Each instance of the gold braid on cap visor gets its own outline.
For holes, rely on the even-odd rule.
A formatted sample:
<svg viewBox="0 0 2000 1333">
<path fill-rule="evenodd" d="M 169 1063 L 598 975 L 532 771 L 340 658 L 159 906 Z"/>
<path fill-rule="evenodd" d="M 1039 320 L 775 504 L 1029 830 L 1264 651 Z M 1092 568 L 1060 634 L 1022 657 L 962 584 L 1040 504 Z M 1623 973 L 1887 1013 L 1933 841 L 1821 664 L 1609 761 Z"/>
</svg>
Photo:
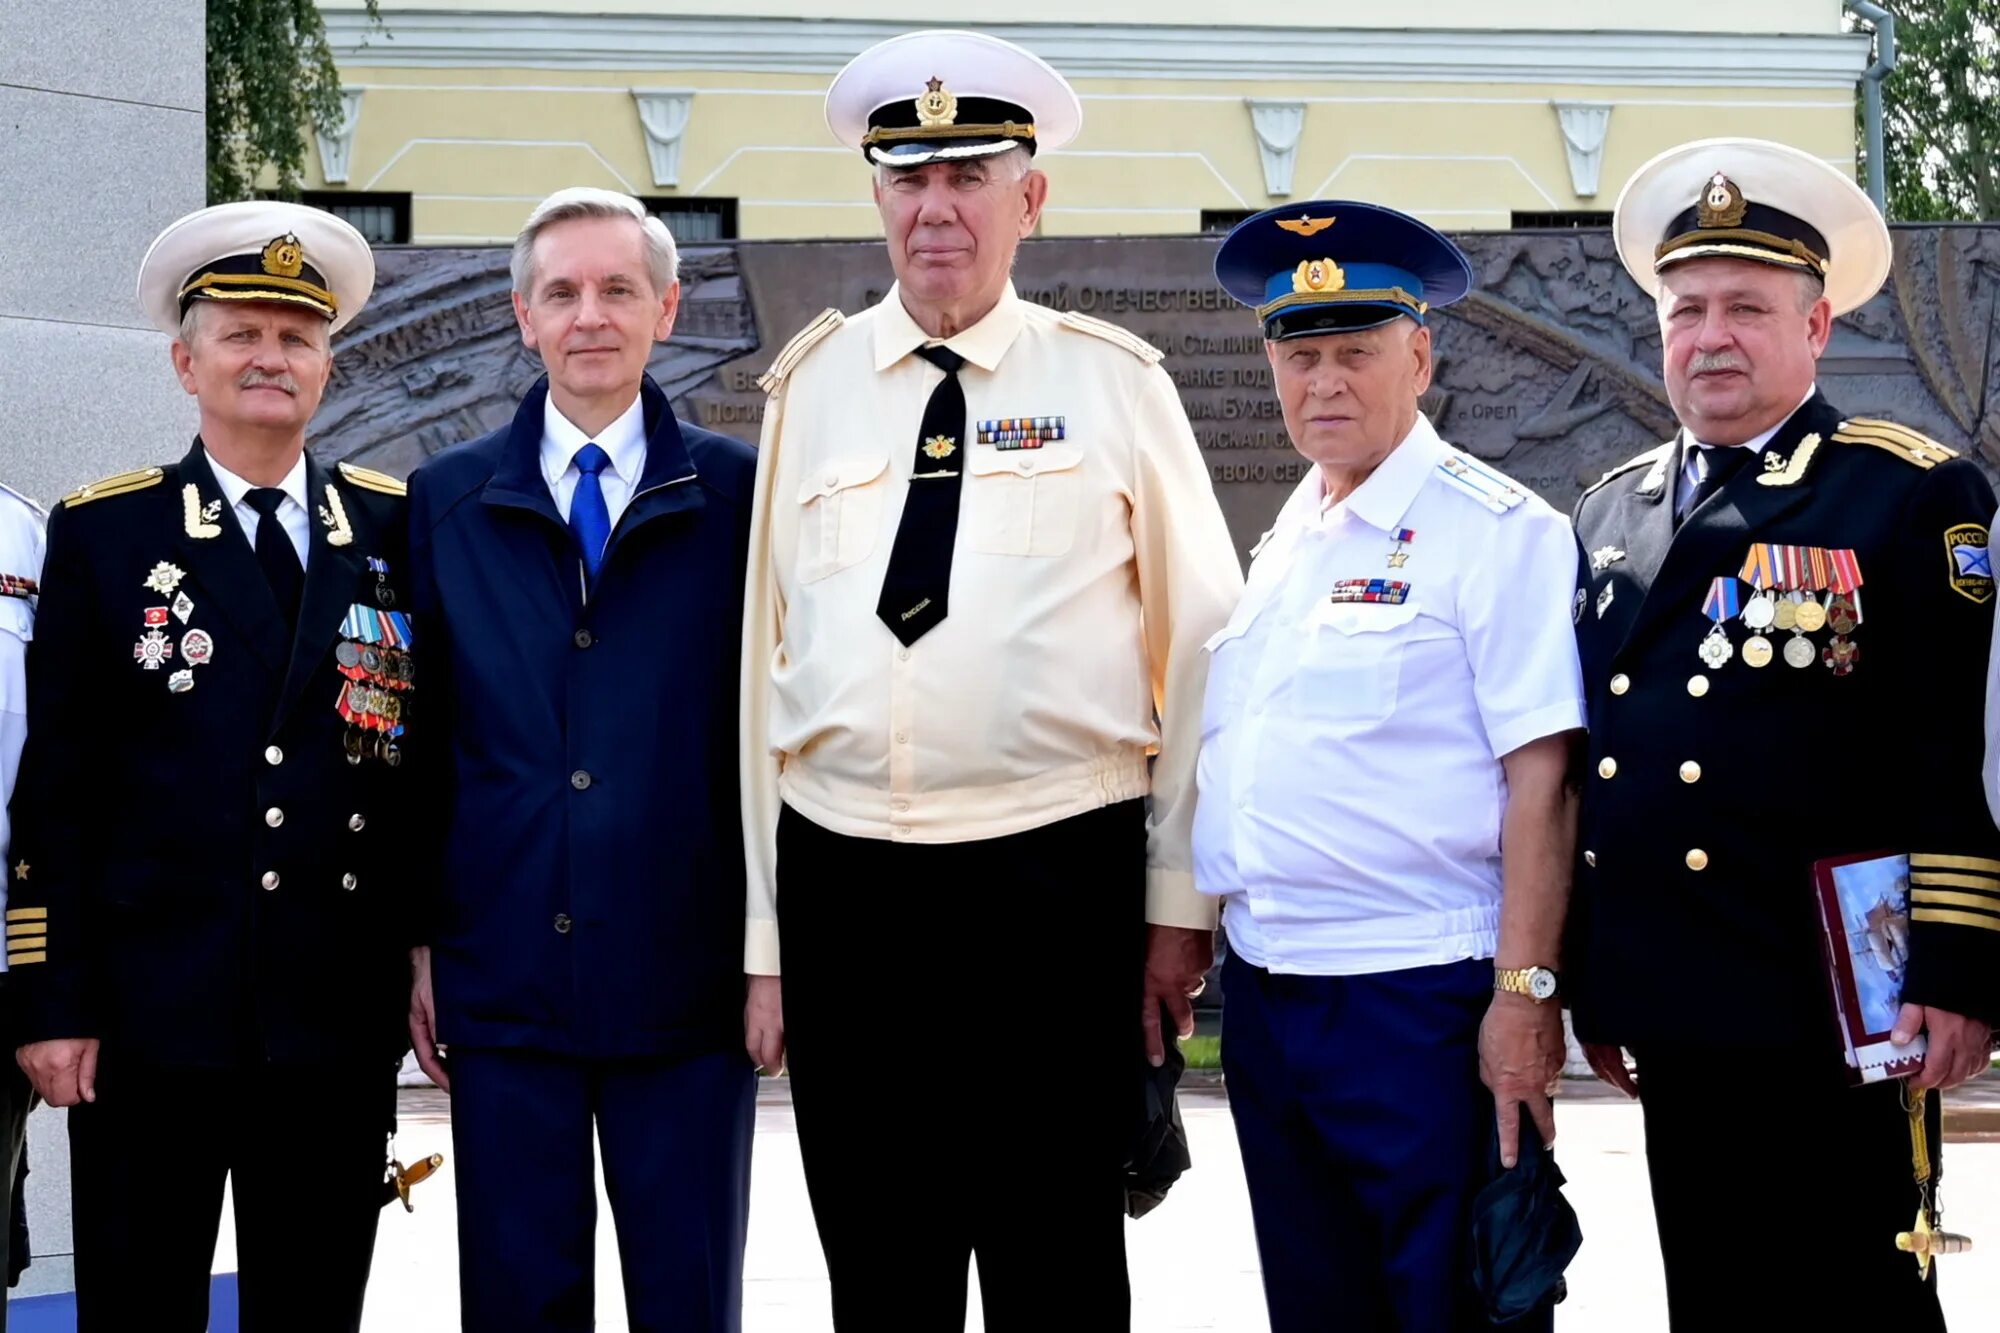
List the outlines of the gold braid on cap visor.
<svg viewBox="0 0 2000 1333">
<path fill-rule="evenodd" d="M 1739 228 L 1693 230 L 1664 242 L 1656 249 L 1656 270 L 1670 258 L 1739 257 L 1806 268 L 1823 278 L 1829 262 L 1800 241 L 1757 230 Z"/>
<path fill-rule="evenodd" d="M 313 305 L 331 316 L 337 313 L 338 302 L 330 291 L 307 281 L 268 274 L 221 274 L 206 272 L 184 285 L 177 297 L 183 301 L 193 294 L 213 299 L 262 300 L 277 299 Z"/>
<path fill-rule="evenodd" d="M 1035 126 L 1008 121 L 995 125 L 944 125 L 924 127 L 873 128 L 862 137 L 861 144 L 864 148 L 886 143 L 980 137 L 996 137 L 1027 140 L 1035 138 Z"/>
</svg>

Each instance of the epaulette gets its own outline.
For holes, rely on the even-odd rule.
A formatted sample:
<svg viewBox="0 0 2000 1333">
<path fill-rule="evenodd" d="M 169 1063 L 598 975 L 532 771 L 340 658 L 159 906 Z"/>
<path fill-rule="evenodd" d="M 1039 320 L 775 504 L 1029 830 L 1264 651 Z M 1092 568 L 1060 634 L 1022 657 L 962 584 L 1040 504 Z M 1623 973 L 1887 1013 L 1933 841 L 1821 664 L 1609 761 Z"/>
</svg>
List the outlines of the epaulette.
<svg viewBox="0 0 2000 1333">
<path fill-rule="evenodd" d="M 1837 442 L 1869 445 L 1887 451 L 1904 460 L 1927 470 L 1943 462 L 1958 456 L 1956 451 L 1933 440 L 1919 432 L 1890 421 L 1868 418 L 1852 418 L 1843 421 L 1832 437 Z"/>
<path fill-rule="evenodd" d="M 1141 337 L 1119 326 L 1086 315 L 1070 312 L 1062 315 L 1060 321 L 1063 326 L 1103 339 L 1121 347 L 1148 364 L 1155 364 L 1163 358 L 1164 353 Z"/>
<path fill-rule="evenodd" d="M 400 497 L 407 495 L 407 484 L 385 473 L 361 467 L 342 461 L 336 465 L 343 479 L 360 488 L 384 494 Z"/>
<path fill-rule="evenodd" d="M 1454 450 L 1437 467 L 1437 473 L 1454 487 L 1472 496 L 1491 512 L 1504 514 L 1516 508 L 1526 500 L 1527 494 L 1512 480 L 1475 459 Z"/>
<path fill-rule="evenodd" d="M 72 507 L 95 500 L 148 488 L 160 483 L 164 477 L 164 469 L 158 466 L 122 472 L 88 484 L 66 495 L 62 502 L 65 507 Z"/>
<path fill-rule="evenodd" d="M 1658 463 L 1673 449 L 1675 441 L 1670 440 L 1606 471 L 1582 493 L 1578 500 L 1588 496 L 1614 479 L 1631 471 Z"/>
<path fill-rule="evenodd" d="M 807 353 L 824 338 L 844 324 L 844 317 L 838 309 L 828 307 L 802 329 L 785 345 L 766 372 L 758 378 L 757 383 L 767 394 L 774 394 Z"/>
</svg>

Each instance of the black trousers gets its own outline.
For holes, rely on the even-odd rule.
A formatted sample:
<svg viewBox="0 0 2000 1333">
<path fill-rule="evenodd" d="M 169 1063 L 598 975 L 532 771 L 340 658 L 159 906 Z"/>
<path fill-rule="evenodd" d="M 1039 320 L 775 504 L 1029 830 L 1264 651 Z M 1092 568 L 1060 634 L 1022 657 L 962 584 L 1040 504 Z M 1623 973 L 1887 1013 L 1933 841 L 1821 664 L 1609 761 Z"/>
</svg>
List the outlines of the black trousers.
<svg viewBox="0 0 2000 1333">
<path fill-rule="evenodd" d="M 789 1062 L 804 1171 L 830 1276 L 835 1327 L 847 1333 L 964 1328 L 968 1258 L 976 1255 L 986 1328 L 992 1333 L 1047 1329 L 1053 1308 L 1064 1327 L 1106 1333 L 1130 1327 L 1122 1173 L 1126 1141 L 1139 1121 L 1146 836 L 1142 801 L 1130 801 L 1006 838 L 942 845 L 911 845 L 835 835 L 785 808 L 778 829 L 778 891 Z"/>
<path fill-rule="evenodd" d="M 1942 1330 L 1945 1326 L 1937 1292 L 1938 1273 L 1954 1260 L 1933 1261 L 1930 1281 L 1920 1281 L 1915 1257 L 1895 1249 L 1894 1236 L 1913 1227 L 1919 1206 L 1901 1081 L 1856 1088 L 1843 1084 L 1838 1055 L 1784 1048 L 1742 1051 L 1669 1045 L 1635 1048 L 1648 1160 L 1673 1329 L 1695 1333 L 1772 1328 Z M 1935 1164 L 1941 1146 L 1938 1093 L 1928 1097 L 1928 1140 Z M 1946 1226 L 1950 1225 L 1950 1181 L 1940 1178 Z"/>
<path fill-rule="evenodd" d="M 388 1134 L 394 1123 L 396 1066 L 385 1061 L 378 1069 L 221 1071 L 132 1069 L 107 1053 L 97 1081 L 97 1100 L 69 1111 L 78 1333 L 200 1333 L 208 1327 L 210 1278 L 226 1178 L 233 1191 L 237 1243 L 240 1326 L 244 1333 L 349 1333 L 358 1330 L 380 1212 Z"/>
</svg>

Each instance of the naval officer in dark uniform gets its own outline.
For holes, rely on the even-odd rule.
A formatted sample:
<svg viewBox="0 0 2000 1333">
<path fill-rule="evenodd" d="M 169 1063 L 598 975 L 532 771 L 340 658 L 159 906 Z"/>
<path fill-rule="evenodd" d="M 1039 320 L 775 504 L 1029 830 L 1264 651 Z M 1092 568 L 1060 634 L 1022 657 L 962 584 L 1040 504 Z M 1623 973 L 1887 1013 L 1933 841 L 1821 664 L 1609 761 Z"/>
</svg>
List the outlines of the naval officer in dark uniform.
<svg viewBox="0 0 2000 1333">
<path fill-rule="evenodd" d="M 140 270 L 139 297 L 156 325 L 173 336 L 173 369 L 199 405 L 201 433 L 183 458 L 81 487 L 53 513 L 29 669 L 29 733 L 17 789 L 6 914 L 10 1013 L 20 1065 L 49 1104 L 69 1108 L 79 1329 L 195 1333 L 208 1327 L 210 1277 L 226 1177 L 234 1193 L 242 1329 L 357 1329 L 383 1193 L 408 985 L 399 818 L 413 766 L 403 763 L 416 676 L 410 624 L 400 609 L 406 529 L 399 482 L 346 464 L 326 469 L 305 454 L 305 431 L 331 374 L 330 338 L 367 300 L 375 269 L 365 240 L 331 214 L 300 206 L 257 201 L 209 208 L 179 220 L 155 241 Z"/>
<path fill-rule="evenodd" d="M 1817 389 L 1814 372 L 1835 318 L 1866 303 L 1888 274 L 1891 241 L 1877 212 L 1848 178 L 1803 152 L 1755 140 L 1714 140 L 1677 147 L 1642 168 L 1621 195 L 1614 222 L 1620 258 L 1658 305 L 1667 391 L 1683 428 L 1676 438 L 1609 474 L 1580 500 L 1574 519 L 1589 575 L 1575 605 L 1589 707 L 1590 751 L 1568 958 L 1576 1029 L 1600 1074 L 1639 1094 L 1674 1327 L 1942 1328 L 1933 1268 L 1898 1250 L 1898 1235 L 1936 1228 L 1937 1091 L 1983 1070 L 2000 997 L 2000 838 L 1983 802 L 1981 710 L 1994 592 L 1986 544 L 1995 496 L 1975 466 L 1905 425 L 1845 412 Z M 1907 913 L 1883 899 L 1875 975 L 1886 1078 L 1851 1087 L 1824 948 L 1849 949 L 1849 927 L 1822 928 L 1815 874 L 1831 860 L 1907 856 Z M 1757 1260 L 1784 1281 L 1745 1277 L 1744 1228 Z"/>
</svg>

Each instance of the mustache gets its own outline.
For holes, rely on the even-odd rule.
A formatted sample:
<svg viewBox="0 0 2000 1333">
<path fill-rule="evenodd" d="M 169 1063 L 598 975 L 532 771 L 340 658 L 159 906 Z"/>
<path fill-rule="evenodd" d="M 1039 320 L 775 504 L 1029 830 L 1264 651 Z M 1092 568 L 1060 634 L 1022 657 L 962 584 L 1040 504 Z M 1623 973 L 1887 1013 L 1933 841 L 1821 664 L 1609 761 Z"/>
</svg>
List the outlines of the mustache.
<svg viewBox="0 0 2000 1333">
<path fill-rule="evenodd" d="M 300 390 L 297 381 L 288 373 L 268 373 L 252 369 L 239 376 L 238 385 L 239 389 L 247 389 L 261 387 L 275 387 L 295 397 Z"/>
<path fill-rule="evenodd" d="M 1687 374 L 1694 375 L 1725 371 L 1747 372 L 1748 367 L 1738 355 L 1732 352 L 1721 352 L 1710 354 L 1696 353 L 1691 356 L 1687 369 Z"/>
</svg>

